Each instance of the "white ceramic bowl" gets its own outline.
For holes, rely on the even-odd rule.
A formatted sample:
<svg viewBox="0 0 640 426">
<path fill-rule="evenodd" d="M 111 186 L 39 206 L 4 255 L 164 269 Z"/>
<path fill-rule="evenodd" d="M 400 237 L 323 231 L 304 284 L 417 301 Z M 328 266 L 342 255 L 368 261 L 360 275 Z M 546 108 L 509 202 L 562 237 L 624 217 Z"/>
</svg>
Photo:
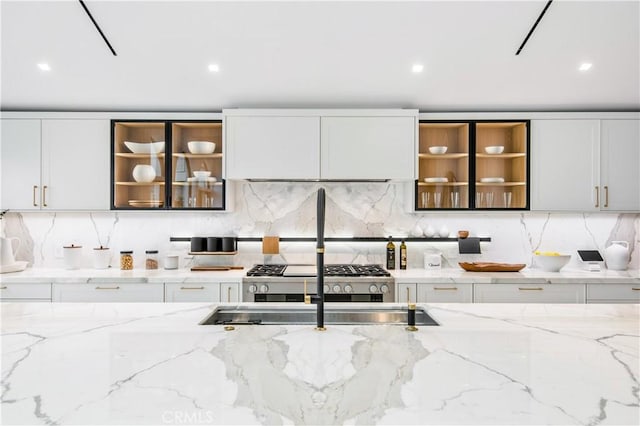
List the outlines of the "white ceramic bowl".
<svg viewBox="0 0 640 426">
<path fill-rule="evenodd" d="M 428 148 L 430 153 L 433 154 L 445 154 L 448 148 L 447 146 L 434 146 Z"/>
<path fill-rule="evenodd" d="M 212 154 L 215 150 L 216 144 L 212 142 L 206 141 L 190 141 L 187 143 L 189 152 L 193 154 Z"/>
<path fill-rule="evenodd" d="M 165 142 L 161 141 L 146 143 L 139 143 L 135 142 L 125 141 L 124 143 L 127 148 L 133 153 L 142 154 L 150 154 L 154 153 L 156 154 L 165 152 Z"/>
<path fill-rule="evenodd" d="M 488 154 L 499 154 L 503 153 L 504 149 L 504 146 L 489 146 L 485 147 L 485 152 Z"/>
<path fill-rule="evenodd" d="M 199 178 L 208 178 L 211 174 L 211 172 L 209 171 L 193 171 L 193 173 L 194 177 Z"/>
<path fill-rule="evenodd" d="M 139 164 L 134 167 L 132 172 L 132 176 L 136 182 L 147 183 L 151 182 L 155 179 L 156 175 L 155 169 L 150 165 L 143 165 Z"/>
<path fill-rule="evenodd" d="M 428 177 L 430 178 L 426 178 L 423 180 L 427 183 L 446 183 L 448 182 L 448 178 L 446 177 Z"/>
<path fill-rule="evenodd" d="M 536 265 L 541 269 L 545 271 L 552 272 L 557 272 L 561 270 L 571 259 L 571 255 L 546 256 L 544 255 L 535 255 Z"/>
</svg>

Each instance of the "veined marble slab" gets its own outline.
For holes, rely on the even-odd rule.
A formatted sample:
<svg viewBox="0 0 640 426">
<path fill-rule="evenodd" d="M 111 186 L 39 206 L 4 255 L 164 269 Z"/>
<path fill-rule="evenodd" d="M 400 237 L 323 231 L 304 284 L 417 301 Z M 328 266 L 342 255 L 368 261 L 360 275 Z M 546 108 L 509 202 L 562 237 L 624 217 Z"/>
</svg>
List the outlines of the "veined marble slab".
<svg viewBox="0 0 640 426">
<path fill-rule="evenodd" d="M 2 304 L 2 424 L 464 424 L 527 424 L 636 425 L 640 423 L 639 375 L 640 331 L 640 305 L 512 305 L 431 304 L 426 306 L 441 325 L 409 333 L 401 326 L 329 326 L 326 332 L 316 332 L 309 326 L 237 326 L 234 332 L 224 332 L 223 327 L 196 325 L 214 307 L 202 304 Z"/>
</svg>

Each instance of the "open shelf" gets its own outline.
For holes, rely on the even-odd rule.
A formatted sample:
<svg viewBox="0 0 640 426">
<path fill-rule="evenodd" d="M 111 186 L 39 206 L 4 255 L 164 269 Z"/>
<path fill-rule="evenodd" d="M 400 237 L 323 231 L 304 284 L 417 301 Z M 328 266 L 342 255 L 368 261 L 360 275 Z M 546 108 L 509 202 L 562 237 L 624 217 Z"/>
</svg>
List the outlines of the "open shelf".
<svg viewBox="0 0 640 426">
<path fill-rule="evenodd" d="M 425 153 L 421 153 L 417 155 L 421 159 L 431 159 L 435 160 L 444 159 L 457 159 L 466 158 L 470 155 L 467 153 L 453 153 L 437 154 Z"/>
<path fill-rule="evenodd" d="M 152 182 L 131 182 L 128 181 L 124 182 L 115 182 L 116 185 L 127 186 L 156 186 L 165 185 L 165 182 L 156 181 Z"/>
<path fill-rule="evenodd" d="M 182 153 L 173 153 L 172 155 L 173 157 L 182 158 L 195 159 L 193 158 L 206 159 L 204 158 L 211 159 L 220 159 L 223 157 L 223 153 L 202 154 Z"/>
<path fill-rule="evenodd" d="M 172 182 L 172 185 L 177 186 L 190 186 L 197 185 L 206 186 L 222 186 L 223 184 L 224 183 L 218 181 L 216 182 L 208 182 L 204 181 L 200 182 L 194 182 Z"/>
<path fill-rule="evenodd" d="M 418 186 L 467 186 L 469 182 L 453 182 L 437 183 L 418 182 Z"/>
</svg>

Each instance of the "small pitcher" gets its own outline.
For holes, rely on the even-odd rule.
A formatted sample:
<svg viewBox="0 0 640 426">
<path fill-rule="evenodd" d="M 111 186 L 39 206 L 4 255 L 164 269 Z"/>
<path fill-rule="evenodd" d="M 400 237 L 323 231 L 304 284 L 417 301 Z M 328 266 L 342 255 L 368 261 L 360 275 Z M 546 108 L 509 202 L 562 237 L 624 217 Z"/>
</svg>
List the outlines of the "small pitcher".
<svg viewBox="0 0 640 426">
<path fill-rule="evenodd" d="M 2 237 L 0 240 L 0 265 L 15 265 L 15 255 L 17 252 L 21 242 L 19 238 L 14 237 L 10 238 L 6 238 Z M 18 241 L 14 249 L 14 241 Z"/>
</svg>

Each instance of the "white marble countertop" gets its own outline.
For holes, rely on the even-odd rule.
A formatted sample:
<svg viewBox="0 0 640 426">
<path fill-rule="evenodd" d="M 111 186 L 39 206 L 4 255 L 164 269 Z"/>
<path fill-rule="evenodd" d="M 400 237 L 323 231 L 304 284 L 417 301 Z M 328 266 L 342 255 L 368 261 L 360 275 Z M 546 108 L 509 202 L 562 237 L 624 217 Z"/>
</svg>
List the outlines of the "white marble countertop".
<svg viewBox="0 0 640 426">
<path fill-rule="evenodd" d="M 213 309 L 208 304 L 22 304 L 2 304 L 2 424 L 480 424 L 597 424 L 636 425 L 640 423 L 639 393 L 640 305 L 546 305 L 436 304 L 424 305 L 442 326 L 420 328 L 417 333 L 406 332 L 403 326 L 329 326 L 326 332 L 316 332 L 309 326 L 237 326 L 235 331 L 225 332 L 222 326 L 200 326 L 196 324 Z"/>
<path fill-rule="evenodd" d="M 459 268 L 451 268 L 436 270 L 415 269 L 395 270 L 390 272 L 398 283 L 534 283 L 640 283 L 640 270 L 615 271 L 605 270 L 598 272 L 564 268 L 561 272 L 547 272 L 537 269 L 526 268 L 519 272 L 481 273 L 467 272 Z M 161 269 L 155 270 L 136 269 L 129 271 L 122 271 L 116 267 L 103 270 L 91 269 L 70 270 L 58 268 L 27 268 L 26 271 L 0 274 L 0 282 L 9 283 L 80 283 L 115 282 L 122 283 L 131 282 L 152 283 L 173 282 L 186 283 L 238 281 L 245 276 L 247 270 L 213 271 L 201 271 L 193 272 L 188 269 L 168 270 Z"/>
</svg>

